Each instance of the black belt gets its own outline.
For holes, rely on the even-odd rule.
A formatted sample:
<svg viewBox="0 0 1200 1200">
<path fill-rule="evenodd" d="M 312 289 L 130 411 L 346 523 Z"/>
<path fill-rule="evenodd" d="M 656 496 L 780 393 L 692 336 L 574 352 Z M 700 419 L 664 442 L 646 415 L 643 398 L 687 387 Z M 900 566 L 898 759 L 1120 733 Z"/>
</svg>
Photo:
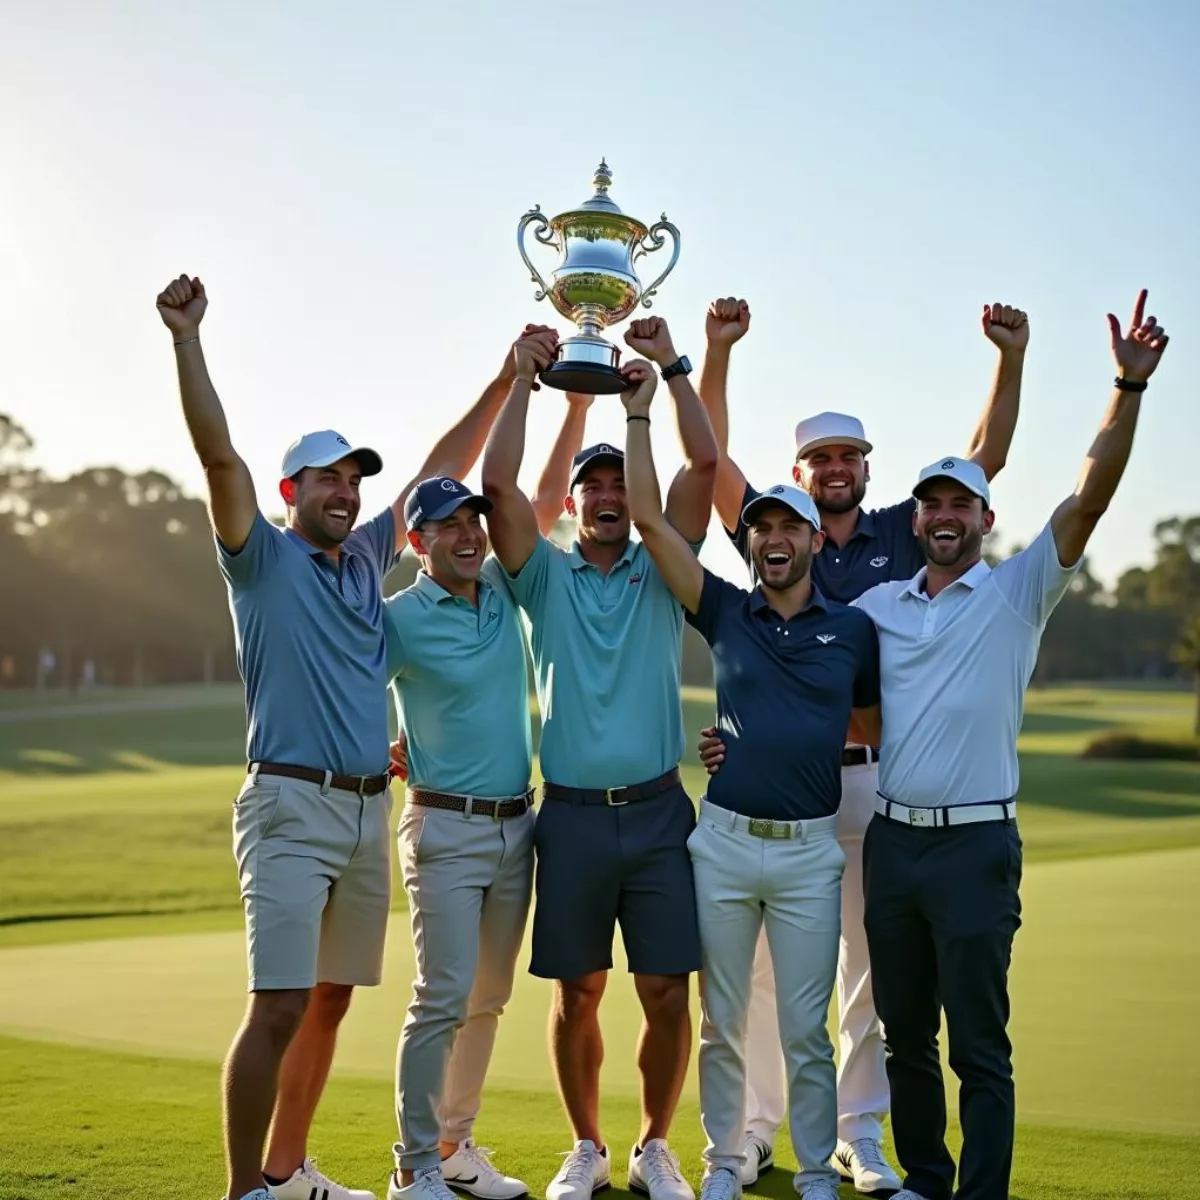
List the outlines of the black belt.
<svg viewBox="0 0 1200 1200">
<path fill-rule="evenodd" d="M 307 767 L 285 764 L 260 762 L 248 764 L 248 772 L 287 777 L 314 783 L 322 787 L 328 787 L 357 793 L 361 796 L 373 796 L 384 791 L 390 782 L 390 774 L 366 775 L 345 775 Z"/>
<path fill-rule="evenodd" d="M 602 804 L 610 806 L 622 806 L 629 803 L 651 799 L 679 784 L 680 778 L 678 768 L 673 768 L 666 773 L 652 780 L 630 786 L 606 789 L 588 789 L 569 787 L 547 782 L 543 786 L 543 794 L 546 799 L 578 804 Z"/>
<path fill-rule="evenodd" d="M 523 795 L 509 798 L 493 799 L 480 798 L 420 789 L 409 789 L 407 793 L 408 802 L 419 806 L 478 815 L 495 819 L 503 819 L 521 816 L 534 806 L 534 792 L 531 788 Z"/>
<path fill-rule="evenodd" d="M 848 746 L 842 749 L 842 766 L 864 765 L 879 761 L 879 751 L 878 747 Z"/>
</svg>

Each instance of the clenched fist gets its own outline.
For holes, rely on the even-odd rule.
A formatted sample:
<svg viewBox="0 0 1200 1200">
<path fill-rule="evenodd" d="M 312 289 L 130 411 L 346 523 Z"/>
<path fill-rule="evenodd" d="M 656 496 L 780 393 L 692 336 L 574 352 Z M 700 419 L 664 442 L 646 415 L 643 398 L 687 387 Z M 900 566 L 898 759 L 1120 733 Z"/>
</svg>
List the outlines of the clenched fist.
<svg viewBox="0 0 1200 1200">
<path fill-rule="evenodd" d="M 649 361 L 634 359 L 621 368 L 621 373 L 628 386 L 621 394 L 621 400 L 628 414 L 643 416 L 647 415 L 657 386 L 657 376 Z"/>
<path fill-rule="evenodd" d="M 199 278 L 190 278 L 184 274 L 171 282 L 157 297 L 156 304 L 160 317 L 176 339 L 195 336 L 207 306 L 207 299 L 204 287 Z"/>
<path fill-rule="evenodd" d="M 995 303 L 990 305 L 984 305 L 981 320 L 983 331 L 990 341 L 1002 350 L 1025 350 L 1029 341 L 1029 326 L 1026 312 L 1014 307 Z"/>
<path fill-rule="evenodd" d="M 675 351 L 666 321 L 659 316 L 634 320 L 624 336 L 625 342 L 631 349 L 661 366 L 669 366 L 680 357 Z"/>
<path fill-rule="evenodd" d="M 537 373 L 547 368 L 554 360 L 558 345 L 558 333 L 547 327 L 539 327 L 536 331 L 523 333 L 513 345 L 512 353 L 515 378 L 532 383 Z"/>
<path fill-rule="evenodd" d="M 746 300 L 731 297 L 713 301 L 708 310 L 705 329 L 707 341 L 711 344 L 730 346 L 743 337 L 749 328 L 751 314 Z"/>
</svg>

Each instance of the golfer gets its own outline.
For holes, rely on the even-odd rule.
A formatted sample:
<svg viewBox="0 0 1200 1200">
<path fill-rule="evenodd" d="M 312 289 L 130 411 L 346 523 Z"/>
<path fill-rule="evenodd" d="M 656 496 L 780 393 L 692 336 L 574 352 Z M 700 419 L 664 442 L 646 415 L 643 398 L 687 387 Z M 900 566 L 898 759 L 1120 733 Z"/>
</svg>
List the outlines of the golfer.
<svg viewBox="0 0 1200 1200">
<path fill-rule="evenodd" d="M 374 1200 L 371 1192 L 345 1188 L 317 1170 L 307 1153 L 307 1136 L 331 1065 L 337 1032 L 355 986 L 379 984 L 390 896 L 387 684 L 381 582 L 405 542 L 402 513 L 410 482 L 390 507 L 356 528 L 361 480 L 382 470 L 380 455 L 329 430 L 307 434 L 287 449 L 278 493 L 286 506 L 286 529 L 278 529 L 261 513 L 249 469 L 233 446 L 222 407 L 208 374 L 198 331 L 209 301 L 200 280 L 183 274 L 157 297 L 158 312 L 173 336 L 184 418 L 206 476 L 218 561 L 229 592 L 239 668 L 246 685 L 249 768 L 234 805 L 233 834 L 246 923 L 250 1002 L 224 1066 L 223 1109 L 229 1200 Z M 510 383 L 510 358 L 466 416 L 435 446 L 419 477 L 465 474 L 474 462 Z"/>
<path fill-rule="evenodd" d="M 1108 316 L 1117 371 L 1110 407 L 1087 456 L 1076 488 L 1029 546 L 993 569 L 981 557 L 981 541 L 993 524 L 988 483 L 979 464 L 950 456 L 923 469 L 914 490 L 918 508 L 913 524 L 926 564 L 912 581 L 881 584 L 855 602 L 877 624 L 881 655 L 882 731 L 880 786 L 864 849 L 866 922 L 875 1000 L 886 1033 L 894 1141 L 905 1176 L 901 1200 L 1007 1200 L 1015 1123 L 1007 977 L 1014 937 L 1020 922 L 1021 840 L 1017 831 L 1018 755 L 1024 696 L 1047 620 L 1078 571 L 1089 538 L 1110 503 L 1129 458 L 1143 393 L 1169 341 L 1154 315 L 1144 319 L 1145 291 L 1140 293 L 1127 334 Z M 950 1064 L 958 1077 L 963 1143 L 955 1190 L 955 1164 L 945 1143 L 947 1109 L 937 1040 L 943 1010 L 948 1031 Z"/>
<path fill-rule="evenodd" d="M 872 998 L 869 962 L 863 923 L 862 839 L 871 816 L 878 779 L 878 749 L 848 742 L 842 756 L 838 838 L 847 858 L 842 883 L 842 931 L 838 967 L 838 1141 L 834 1163 L 862 1194 L 885 1194 L 901 1184 L 882 1151 L 882 1122 L 889 1104 L 883 1042 Z M 862 507 L 870 474 L 868 458 L 873 448 L 858 417 L 827 411 L 800 421 L 796 428 L 796 457 L 791 478 L 815 499 L 824 536 L 812 562 L 812 579 L 826 599 L 847 604 L 880 581 L 910 579 L 923 563 L 912 529 L 913 501 L 868 511 Z M 781 1051 L 771 959 L 765 932 L 759 943 L 746 1046 L 748 1086 L 743 1182 L 751 1185 L 773 1162 L 775 1136 L 784 1114 L 784 1066 Z M 711 304 L 706 325 L 708 348 L 699 389 L 722 451 L 716 494 L 716 512 L 754 575 L 749 531 L 739 518 L 743 509 L 757 494 L 728 455 L 727 378 L 731 349 L 749 329 L 750 311 L 746 301 L 727 297 Z M 992 391 L 970 442 L 968 454 L 991 479 L 1003 468 L 1016 424 L 1028 327 L 1024 312 L 998 303 L 983 307 L 982 329 L 1000 353 Z M 701 745 L 702 761 L 718 764 L 724 747 L 714 738 Z"/>
<path fill-rule="evenodd" d="M 666 1141 L 691 1051 L 688 978 L 701 964 L 687 837 L 694 827 L 694 809 L 679 780 L 683 733 L 680 691 L 682 612 L 641 545 L 631 542 L 621 450 L 609 444 L 595 445 L 577 454 L 565 505 L 578 524 L 578 538 L 568 552 L 539 535 L 537 516 L 518 485 L 532 381 L 557 351 L 555 336 L 526 338 L 515 381 L 483 455 L 483 492 L 495 506 L 488 519 L 491 542 L 529 624 L 542 724 L 540 758 L 545 784 L 535 834 L 537 857 L 531 972 L 556 981 L 550 1031 L 555 1073 L 576 1143 L 546 1192 L 549 1200 L 584 1200 L 611 1180 L 611 1160 L 599 1120 L 599 1072 L 603 1051 L 598 1016 L 618 922 L 645 1019 L 637 1058 L 642 1078 L 642 1129 L 629 1157 L 629 1185 L 659 1200 L 691 1200 L 692 1194 Z M 686 462 L 673 490 L 671 518 L 689 541 L 700 542 L 708 521 L 715 454 L 704 413 L 664 321 L 653 318 L 634 322 L 625 341 L 657 361 L 671 381 Z"/>
</svg>

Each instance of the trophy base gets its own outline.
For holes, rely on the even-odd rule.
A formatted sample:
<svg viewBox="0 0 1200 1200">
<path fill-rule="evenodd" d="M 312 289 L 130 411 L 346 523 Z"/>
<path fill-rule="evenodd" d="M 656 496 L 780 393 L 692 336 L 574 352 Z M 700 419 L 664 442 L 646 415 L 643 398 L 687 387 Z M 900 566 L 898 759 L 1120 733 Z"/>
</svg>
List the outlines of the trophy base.
<svg viewBox="0 0 1200 1200">
<path fill-rule="evenodd" d="M 548 386 L 560 390 L 590 395 L 607 395 L 618 394 L 626 390 L 629 385 L 617 368 L 590 362 L 559 361 L 540 373 L 538 379 Z"/>
</svg>

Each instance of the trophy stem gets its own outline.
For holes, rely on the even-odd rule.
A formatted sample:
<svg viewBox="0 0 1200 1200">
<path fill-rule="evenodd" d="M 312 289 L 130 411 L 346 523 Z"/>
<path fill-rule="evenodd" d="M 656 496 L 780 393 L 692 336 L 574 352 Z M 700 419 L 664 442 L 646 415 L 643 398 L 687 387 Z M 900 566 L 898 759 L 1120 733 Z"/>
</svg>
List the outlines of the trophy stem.
<svg viewBox="0 0 1200 1200">
<path fill-rule="evenodd" d="M 598 305 L 586 304 L 580 306 L 575 318 L 576 323 L 582 335 L 586 337 L 599 338 L 606 324 L 602 315 L 602 311 Z"/>
</svg>

